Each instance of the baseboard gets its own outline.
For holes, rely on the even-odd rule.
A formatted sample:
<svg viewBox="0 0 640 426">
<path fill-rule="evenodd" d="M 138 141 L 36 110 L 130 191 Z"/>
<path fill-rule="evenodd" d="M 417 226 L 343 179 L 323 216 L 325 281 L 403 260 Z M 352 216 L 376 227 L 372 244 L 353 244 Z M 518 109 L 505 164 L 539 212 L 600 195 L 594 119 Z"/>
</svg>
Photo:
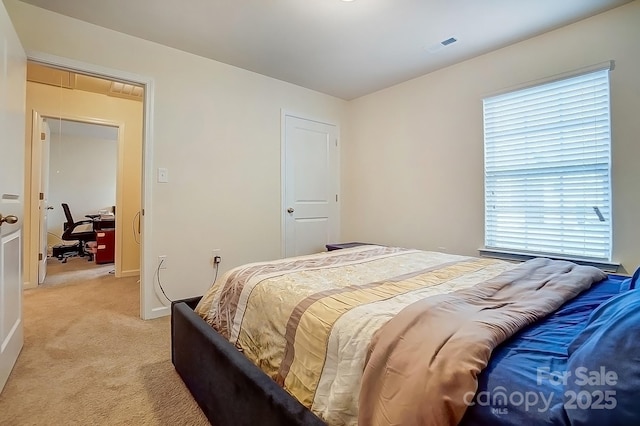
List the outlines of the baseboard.
<svg viewBox="0 0 640 426">
<path fill-rule="evenodd" d="M 171 311 L 170 306 L 164 306 L 160 307 L 152 308 L 152 309 L 148 316 L 142 318 L 145 320 L 149 320 L 167 316 L 171 314 Z"/>
<path fill-rule="evenodd" d="M 33 284 L 30 282 L 23 282 L 23 290 L 35 288 L 39 287 L 37 285 Z"/>
<path fill-rule="evenodd" d="M 133 270 L 121 271 L 119 278 L 129 277 L 138 276 L 140 275 L 140 271 L 138 268 L 137 270 Z"/>
</svg>

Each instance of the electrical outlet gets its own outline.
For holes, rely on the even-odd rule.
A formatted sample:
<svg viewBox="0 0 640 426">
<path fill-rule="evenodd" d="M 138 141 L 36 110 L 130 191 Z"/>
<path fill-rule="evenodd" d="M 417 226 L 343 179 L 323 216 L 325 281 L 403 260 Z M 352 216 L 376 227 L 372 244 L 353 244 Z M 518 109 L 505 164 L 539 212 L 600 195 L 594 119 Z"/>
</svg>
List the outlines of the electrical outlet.
<svg viewBox="0 0 640 426">
<path fill-rule="evenodd" d="M 213 249 L 212 254 L 211 261 L 213 265 L 217 265 L 217 264 L 221 263 L 222 259 L 221 253 L 221 249 Z"/>
<path fill-rule="evenodd" d="M 158 256 L 158 261 L 159 269 L 167 269 L 167 255 L 162 255 Z"/>
</svg>

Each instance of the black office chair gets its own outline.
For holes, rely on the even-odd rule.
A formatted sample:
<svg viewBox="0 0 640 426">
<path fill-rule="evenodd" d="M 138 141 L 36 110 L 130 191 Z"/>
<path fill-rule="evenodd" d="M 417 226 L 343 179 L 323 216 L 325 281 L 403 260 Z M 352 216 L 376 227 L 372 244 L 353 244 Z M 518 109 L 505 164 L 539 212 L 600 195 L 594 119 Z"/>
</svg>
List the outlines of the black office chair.
<svg viewBox="0 0 640 426">
<path fill-rule="evenodd" d="M 94 222 L 92 218 L 75 222 L 70 211 L 68 204 L 62 202 L 62 207 L 64 211 L 66 219 L 62 236 L 62 240 L 69 241 L 78 241 L 78 243 L 73 246 L 73 251 L 77 250 L 77 255 L 82 257 L 87 255 L 89 261 L 93 261 L 93 254 L 87 251 L 87 242 L 96 241 L 96 232 L 94 228 Z M 64 257 L 63 262 L 67 260 Z"/>
</svg>

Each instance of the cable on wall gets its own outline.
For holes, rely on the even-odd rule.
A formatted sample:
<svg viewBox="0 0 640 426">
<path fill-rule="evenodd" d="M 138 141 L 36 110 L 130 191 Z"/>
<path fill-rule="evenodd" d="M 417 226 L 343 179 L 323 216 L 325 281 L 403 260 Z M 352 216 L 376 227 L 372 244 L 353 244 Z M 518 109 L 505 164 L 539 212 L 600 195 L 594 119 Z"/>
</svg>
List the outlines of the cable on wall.
<svg viewBox="0 0 640 426">
<path fill-rule="evenodd" d="M 137 244 L 140 244 L 140 239 L 137 237 L 140 233 L 140 219 L 139 221 L 140 215 L 140 211 L 138 211 L 134 217 L 132 221 L 132 230 L 134 239 Z M 136 231 L 136 219 L 138 222 L 138 228 Z"/>
<path fill-rule="evenodd" d="M 212 284 L 212 285 L 216 282 L 218 274 L 219 268 L 219 262 L 215 262 L 217 263 L 214 263 L 215 267 L 215 273 L 214 278 Z"/>
<path fill-rule="evenodd" d="M 160 275 L 160 271 L 161 267 L 164 262 L 163 258 L 159 263 L 154 274 L 154 282 L 157 281 L 157 283 L 162 293 L 167 300 L 168 301 L 172 303 L 175 301 L 171 299 L 167 296 L 167 295 L 161 283 Z"/>
<path fill-rule="evenodd" d="M 166 300 L 172 303 L 176 301 L 168 297 L 162 285 L 160 275 L 160 271 L 163 264 L 165 260 L 161 259 L 154 273 L 153 281 L 156 282 Z M 219 270 L 219 261 L 214 263 L 215 269 L 215 273 L 212 285 L 217 279 L 218 274 Z"/>
</svg>

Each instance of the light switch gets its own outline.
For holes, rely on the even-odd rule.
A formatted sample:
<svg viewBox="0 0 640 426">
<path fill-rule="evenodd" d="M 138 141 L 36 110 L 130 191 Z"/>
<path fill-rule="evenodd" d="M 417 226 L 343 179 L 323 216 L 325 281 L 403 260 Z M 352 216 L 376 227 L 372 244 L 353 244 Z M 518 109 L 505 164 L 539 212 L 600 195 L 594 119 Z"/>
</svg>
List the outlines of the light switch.
<svg viewBox="0 0 640 426">
<path fill-rule="evenodd" d="M 169 180 L 168 173 L 168 169 L 166 168 L 158 168 L 158 172 L 157 179 L 158 183 L 167 183 Z"/>
</svg>

